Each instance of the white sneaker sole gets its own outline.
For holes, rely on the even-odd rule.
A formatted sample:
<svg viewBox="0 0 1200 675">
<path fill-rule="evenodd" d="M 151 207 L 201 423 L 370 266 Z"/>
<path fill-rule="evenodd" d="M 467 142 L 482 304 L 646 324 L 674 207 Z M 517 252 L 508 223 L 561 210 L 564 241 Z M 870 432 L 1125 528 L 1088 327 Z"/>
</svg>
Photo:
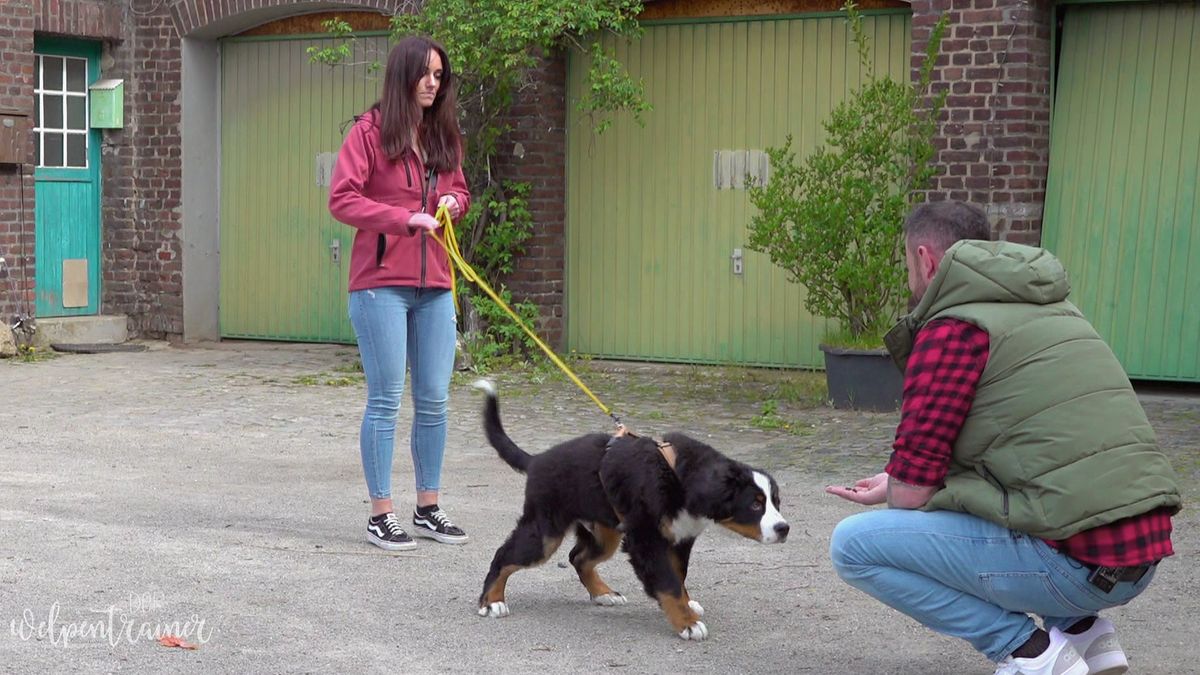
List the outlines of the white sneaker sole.
<svg viewBox="0 0 1200 675">
<path fill-rule="evenodd" d="M 1122 675 L 1129 670 L 1127 658 L 1122 654 L 1105 654 L 1087 661 L 1089 668 L 1088 675 Z"/>
<path fill-rule="evenodd" d="M 399 543 L 387 541 L 379 538 L 372 533 L 368 533 L 367 538 L 368 542 L 382 549 L 390 551 L 402 551 L 416 549 L 417 545 L 415 541 L 411 541 L 404 543 Z"/>
<path fill-rule="evenodd" d="M 410 535 L 413 536 L 433 539 L 441 543 L 455 545 L 466 544 L 470 538 L 466 535 L 455 536 L 438 533 L 419 526 L 414 526 Z"/>
</svg>

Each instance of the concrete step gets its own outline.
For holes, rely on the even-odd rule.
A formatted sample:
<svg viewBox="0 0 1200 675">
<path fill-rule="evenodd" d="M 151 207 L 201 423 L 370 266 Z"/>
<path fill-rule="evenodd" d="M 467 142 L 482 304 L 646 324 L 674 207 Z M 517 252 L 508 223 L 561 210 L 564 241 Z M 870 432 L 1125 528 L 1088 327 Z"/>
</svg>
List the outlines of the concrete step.
<svg viewBox="0 0 1200 675">
<path fill-rule="evenodd" d="M 95 316 L 60 317 L 37 318 L 34 345 L 46 348 L 52 344 L 120 344 L 126 342 L 128 338 L 126 315 L 97 315 Z"/>
</svg>

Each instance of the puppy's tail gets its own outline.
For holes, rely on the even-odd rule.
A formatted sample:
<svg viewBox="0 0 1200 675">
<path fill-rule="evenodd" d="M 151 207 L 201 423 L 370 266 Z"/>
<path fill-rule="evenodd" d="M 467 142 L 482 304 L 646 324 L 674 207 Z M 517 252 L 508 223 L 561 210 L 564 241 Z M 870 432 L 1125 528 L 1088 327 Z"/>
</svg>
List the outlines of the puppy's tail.
<svg viewBox="0 0 1200 675">
<path fill-rule="evenodd" d="M 531 460 L 532 456 L 514 443 L 504 430 L 500 418 L 496 385 L 488 380 L 482 379 L 475 382 L 473 386 L 485 393 L 487 397 L 483 413 L 484 425 L 484 430 L 489 442 L 503 460 L 516 471 L 525 473 Z"/>
</svg>

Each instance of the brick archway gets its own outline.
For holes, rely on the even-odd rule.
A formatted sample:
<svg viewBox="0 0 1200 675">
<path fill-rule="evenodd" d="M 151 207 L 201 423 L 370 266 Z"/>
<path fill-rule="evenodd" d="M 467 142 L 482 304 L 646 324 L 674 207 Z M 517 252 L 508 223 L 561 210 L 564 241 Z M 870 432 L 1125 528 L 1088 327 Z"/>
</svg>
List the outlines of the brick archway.
<svg viewBox="0 0 1200 675">
<path fill-rule="evenodd" d="M 302 1 L 284 0 L 184 0 L 171 5 L 170 12 L 177 34 L 181 37 L 211 39 L 236 33 L 259 24 L 283 17 L 311 12 L 343 9 L 373 10 L 388 14 L 398 11 L 404 0 L 360 0 L 356 2 Z"/>
</svg>

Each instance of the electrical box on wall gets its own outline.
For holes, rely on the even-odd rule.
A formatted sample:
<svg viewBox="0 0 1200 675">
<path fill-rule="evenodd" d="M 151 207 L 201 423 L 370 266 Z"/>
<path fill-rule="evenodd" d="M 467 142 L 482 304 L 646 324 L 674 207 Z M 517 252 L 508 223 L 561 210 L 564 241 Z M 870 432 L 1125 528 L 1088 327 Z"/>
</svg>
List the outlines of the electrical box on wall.
<svg viewBox="0 0 1200 675">
<path fill-rule="evenodd" d="M 0 164 L 19 164 L 24 163 L 26 159 L 29 137 L 29 131 L 27 126 L 28 118 L 27 114 L 19 111 L 13 110 L 0 109 Z"/>
<path fill-rule="evenodd" d="M 120 79 L 102 79 L 95 82 L 89 87 L 90 93 L 90 124 L 91 128 L 110 129 L 123 128 L 123 94 L 124 82 Z"/>
</svg>

